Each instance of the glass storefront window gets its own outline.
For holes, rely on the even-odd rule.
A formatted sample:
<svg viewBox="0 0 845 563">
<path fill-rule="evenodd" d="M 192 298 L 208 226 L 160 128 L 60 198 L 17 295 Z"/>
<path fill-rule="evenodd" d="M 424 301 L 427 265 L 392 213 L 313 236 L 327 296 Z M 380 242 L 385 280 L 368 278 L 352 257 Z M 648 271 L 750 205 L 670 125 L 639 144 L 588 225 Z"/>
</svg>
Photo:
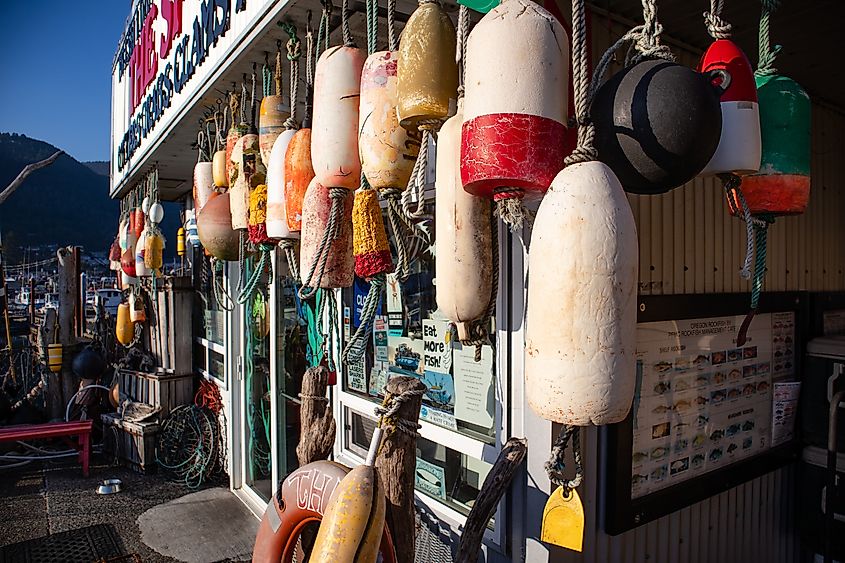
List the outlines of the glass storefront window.
<svg viewBox="0 0 845 563">
<path fill-rule="evenodd" d="M 223 283 L 223 273 L 214 271 L 209 257 L 200 254 L 198 258 L 201 267 L 200 288 L 201 314 L 197 319 L 201 326 L 196 327 L 194 334 L 201 335 L 207 340 L 215 344 L 224 345 L 226 316 L 227 312 L 218 300 L 218 291 L 215 291 L 214 282 Z M 222 299 L 226 299 L 224 295 Z"/>
</svg>

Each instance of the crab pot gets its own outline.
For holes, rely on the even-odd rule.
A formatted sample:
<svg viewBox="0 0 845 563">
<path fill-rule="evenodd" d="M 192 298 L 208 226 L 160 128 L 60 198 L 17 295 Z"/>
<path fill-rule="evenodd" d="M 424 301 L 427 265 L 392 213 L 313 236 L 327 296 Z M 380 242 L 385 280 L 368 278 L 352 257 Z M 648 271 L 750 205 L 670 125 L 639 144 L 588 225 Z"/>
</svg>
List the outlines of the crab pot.
<svg viewBox="0 0 845 563">
<path fill-rule="evenodd" d="M 366 55 L 362 49 L 343 46 L 329 48 L 320 56 L 315 69 L 313 118 L 311 138 L 311 161 L 318 182 L 325 186 L 355 189 L 359 186 L 361 169 L 358 147 L 358 121 L 361 75 Z"/>
<path fill-rule="evenodd" d="M 529 259 L 529 270 L 525 357 L 526 396 L 531 409 L 544 419 L 571 425 L 601 425 L 619 422 L 627 416 L 632 403 L 635 385 L 638 254 L 637 232 L 632 212 L 622 187 L 610 168 L 602 162 L 587 162 L 569 166 L 559 173 L 541 202 L 534 222 Z"/>
<path fill-rule="evenodd" d="M 304 281 L 308 276 L 330 217 L 332 204 L 329 188 L 322 185 L 314 178 L 308 188 L 303 203 L 303 211 L 300 253 L 300 274 Z M 337 237 L 327 248 L 328 255 L 323 276 L 318 287 L 323 288 L 342 288 L 351 286 L 354 278 L 354 264 L 352 232 L 352 216 L 353 198 L 351 194 L 344 198 L 343 214 L 340 219 L 339 233 Z"/>
<path fill-rule="evenodd" d="M 642 61 L 619 72 L 602 85 L 596 93 L 591 112 L 595 127 L 595 144 L 600 160 L 611 168 L 626 191 L 639 194 L 659 194 L 683 185 L 701 172 L 712 157 L 719 143 L 721 132 L 720 84 L 728 85 L 726 81 L 716 83 L 708 76 L 676 63 L 658 59 Z"/>
<path fill-rule="evenodd" d="M 292 130 L 285 130 L 276 140 L 271 151 L 267 168 L 267 201 L 266 224 L 267 235 L 276 239 L 288 238 L 292 236 L 288 224 L 285 203 L 285 158 L 288 147 L 296 132 Z"/>
<path fill-rule="evenodd" d="M 799 84 L 787 77 L 779 75 L 756 77 L 760 111 L 762 146 L 762 159 L 759 173 L 745 176 L 741 186 L 746 201 L 752 214 L 790 215 L 804 213 L 809 200 L 810 187 L 811 121 L 811 105 L 809 96 Z"/>
<path fill-rule="evenodd" d="M 420 134 L 415 130 L 412 134 L 400 125 L 396 114 L 397 96 L 397 51 L 379 51 L 367 57 L 362 73 L 359 118 L 359 147 L 362 169 L 370 185 L 378 190 L 391 188 L 404 189 L 407 185 L 420 149 Z"/>
<path fill-rule="evenodd" d="M 457 95 L 458 77 L 455 29 L 449 17 L 436 1 L 419 5 L 407 22 L 401 35 L 397 63 L 397 115 L 401 125 L 410 130 L 417 130 L 421 120 L 444 119 L 452 113 Z"/>
<path fill-rule="evenodd" d="M 561 169 L 566 155 L 565 148 L 568 71 L 569 52 L 566 32 L 554 16 L 531 0 L 505 0 L 482 18 L 469 35 L 467 44 L 464 119 L 462 131 L 460 169 L 464 189 L 475 195 L 493 198 L 498 188 L 520 188 L 527 191 L 544 192 Z"/>
<path fill-rule="evenodd" d="M 730 84 L 721 95 L 720 102 L 722 121 L 722 128 L 719 143 L 713 157 L 700 174 L 735 173 L 749 173 L 759 171 L 761 154 L 761 140 L 759 110 L 757 94 L 752 68 L 745 54 L 732 40 L 721 39 L 712 43 L 701 59 L 698 70 L 705 73 L 714 70 L 725 70 L 731 75 Z"/>
</svg>

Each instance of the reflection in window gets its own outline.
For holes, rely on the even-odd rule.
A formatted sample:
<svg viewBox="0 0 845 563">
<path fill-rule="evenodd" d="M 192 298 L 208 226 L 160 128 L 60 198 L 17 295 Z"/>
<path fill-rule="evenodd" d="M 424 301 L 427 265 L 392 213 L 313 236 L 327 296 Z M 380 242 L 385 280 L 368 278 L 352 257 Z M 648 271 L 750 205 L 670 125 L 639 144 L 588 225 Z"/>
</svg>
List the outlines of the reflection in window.
<svg viewBox="0 0 845 563">
<path fill-rule="evenodd" d="M 425 250 L 412 264 L 409 278 L 402 284 L 392 275 L 388 275 L 385 294 L 382 298 L 364 359 L 345 365 L 344 390 L 376 400 L 383 395 L 383 389 L 389 377 L 399 375 L 418 377 L 427 385 L 428 391 L 424 397 L 420 418 L 489 443 L 495 442 L 495 407 L 494 348 L 488 344 L 483 347 L 480 361 L 475 361 L 475 347 L 463 347 L 458 341 L 454 327 L 437 308 L 435 291 L 436 277 L 434 256 Z M 360 323 L 360 311 L 369 288 L 367 281 L 356 278 L 353 287 L 344 291 L 344 323 L 348 317 L 350 329 L 343 334 L 347 340 Z M 495 323 L 491 322 L 490 333 L 495 334 Z M 428 204 L 429 212 L 433 215 L 433 204 Z"/>
<path fill-rule="evenodd" d="M 492 466 L 487 463 L 421 437 L 417 441 L 415 481 L 415 490 L 441 501 L 463 514 L 468 514 L 473 505 L 483 483 Z M 375 420 L 347 410 L 351 429 L 350 442 L 353 450 L 360 456 L 365 457 L 376 424 Z"/>
<path fill-rule="evenodd" d="M 226 296 L 222 294 L 222 287 L 225 287 L 223 272 L 221 268 L 222 262 L 215 270 L 209 257 L 197 253 L 201 268 L 200 287 L 201 314 L 196 320 L 202 325 L 195 328 L 195 334 L 201 335 L 207 340 L 223 346 L 225 334 L 226 309 L 222 306 L 221 301 L 227 302 Z"/>
</svg>

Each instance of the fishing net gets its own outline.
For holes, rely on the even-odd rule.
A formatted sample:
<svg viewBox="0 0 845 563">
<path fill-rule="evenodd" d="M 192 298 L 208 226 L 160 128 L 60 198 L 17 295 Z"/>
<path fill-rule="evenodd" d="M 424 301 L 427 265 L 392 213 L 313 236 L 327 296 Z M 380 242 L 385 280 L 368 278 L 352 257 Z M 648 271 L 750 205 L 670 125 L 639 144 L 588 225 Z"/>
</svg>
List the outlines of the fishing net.
<svg viewBox="0 0 845 563">
<path fill-rule="evenodd" d="M 217 417 L 209 410 L 193 405 L 183 405 L 173 410 L 162 425 L 156 450 L 156 461 L 177 480 L 194 489 L 225 471 L 225 446 Z"/>
</svg>

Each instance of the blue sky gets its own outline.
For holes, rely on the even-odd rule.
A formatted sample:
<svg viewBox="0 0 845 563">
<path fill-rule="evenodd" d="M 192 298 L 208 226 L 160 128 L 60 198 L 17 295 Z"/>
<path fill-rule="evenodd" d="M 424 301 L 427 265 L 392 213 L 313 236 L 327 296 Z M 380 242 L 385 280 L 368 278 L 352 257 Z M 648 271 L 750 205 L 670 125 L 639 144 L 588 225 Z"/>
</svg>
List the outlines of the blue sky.
<svg viewBox="0 0 845 563">
<path fill-rule="evenodd" d="M 111 66 L 117 43 L 130 10 L 131 0 L 0 0 L 0 74 L 2 81 L 0 88 L 0 131 L 21 133 L 53 144 L 80 161 L 107 160 L 109 156 Z"/>
</svg>

